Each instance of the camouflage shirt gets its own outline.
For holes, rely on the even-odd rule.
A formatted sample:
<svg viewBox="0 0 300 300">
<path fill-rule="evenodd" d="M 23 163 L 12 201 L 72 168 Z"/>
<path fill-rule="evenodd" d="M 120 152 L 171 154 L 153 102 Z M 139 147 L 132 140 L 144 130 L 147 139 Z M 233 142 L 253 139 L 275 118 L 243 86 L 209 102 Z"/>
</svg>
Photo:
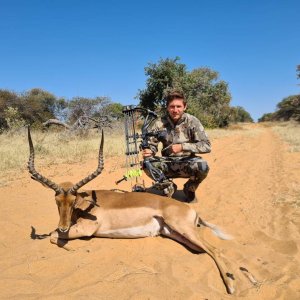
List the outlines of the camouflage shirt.
<svg viewBox="0 0 300 300">
<path fill-rule="evenodd" d="M 155 155 L 158 150 L 158 143 L 162 141 L 163 147 L 161 152 L 163 156 L 189 156 L 200 153 L 209 153 L 211 150 L 211 144 L 206 133 L 205 132 L 203 127 L 199 120 L 195 117 L 185 112 L 175 125 L 167 114 L 166 115 L 155 121 L 151 129 L 153 130 L 162 131 L 158 139 L 153 137 L 149 139 L 150 148 Z M 173 144 L 181 144 L 183 151 L 175 154 L 171 152 L 170 147 Z"/>
</svg>

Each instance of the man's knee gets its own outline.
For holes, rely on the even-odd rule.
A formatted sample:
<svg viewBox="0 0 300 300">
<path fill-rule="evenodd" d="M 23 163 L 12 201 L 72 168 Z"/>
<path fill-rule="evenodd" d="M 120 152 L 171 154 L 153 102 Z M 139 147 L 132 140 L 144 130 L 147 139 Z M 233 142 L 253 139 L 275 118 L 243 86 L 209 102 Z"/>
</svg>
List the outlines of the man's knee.
<svg viewBox="0 0 300 300">
<path fill-rule="evenodd" d="M 161 181 L 165 179 L 166 179 L 167 168 L 166 164 L 162 161 L 155 159 L 147 159 L 143 161 L 143 169 L 147 176 L 148 176 L 156 181 Z"/>
<path fill-rule="evenodd" d="M 154 159 L 147 159 L 143 161 L 143 168 L 145 171 L 152 167 L 153 168 L 161 170 L 162 172 L 166 172 L 167 171 L 167 167 L 165 163 L 162 161 Z"/>
<path fill-rule="evenodd" d="M 209 171 L 209 167 L 207 162 L 203 160 L 203 161 L 197 163 L 198 165 L 198 169 L 200 173 L 207 175 Z"/>
<path fill-rule="evenodd" d="M 209 171 L 209 167 L 207 162 L 205 160 L 201 159 L 193 162 L 191 162 L 190 166 L 192 175 L 197 176 L 197 175 L 201 175 L 201 177 L 206 177 Z"/>
</svg>

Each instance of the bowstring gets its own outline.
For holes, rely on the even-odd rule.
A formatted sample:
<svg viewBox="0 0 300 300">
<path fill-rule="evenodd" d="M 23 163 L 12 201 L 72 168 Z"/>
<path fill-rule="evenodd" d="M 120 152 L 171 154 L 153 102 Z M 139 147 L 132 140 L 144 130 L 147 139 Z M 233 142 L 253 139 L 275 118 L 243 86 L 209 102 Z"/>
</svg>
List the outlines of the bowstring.
<svg viewBox="0 0 300 300">
<path fill-rule="evenodd" d="M 129 147 L 130 151 L 129 155 L 130 159 L 130 168 L 128 169 L 132 169 L 133 167 L 134 160 L 133 153 L 133 147 L 132 147 L 133 145 L 132 140 L 134 139 L 133 134 L 133 125 L 134 121 L 133 116 L 133 111 L 130 111 L 129 115 L 130 117 L 130 132 Z M 132 190 L 132 178 L 128 178 L 130 179 L 131 188 Z"/>
<path fill-rule="evenodd" d="M 136 113 L 135 115 L 133 112 L 132 122 L 133 132 L 134 152 L 135 152 L 134 157 L 134 165 L 135 163 L 134 170 L 136 170 L 138 168 L 139 164 L 139 160 L 138 147 L 137 142 L 136 129 L 135 125 L 138 117 Z M 138 176 L 135 176 L 136 180 L 136 185 L 138 182 Z M 136 120 L 134 117 L 136 114 Z"/>
<path fill-rule="evenodd" d="M 125 137 L 126 153 L 127 151 L 126 156 L 126 174 L 128 174 L 129 170 L 129 152 L 130 154 L 129 149 L 129 131 L 128 124 L 129 126 L 128 122 L 129 114 L 127 111 L 125 114 Z"/>
<path fill-rule="evenodd" d="M 125 112 L 125 129 L 126 155 L 126 172 L 125 177 L 126 175 L 127 180 L 130 180 L 131 189 L 134 187 L 132 182 L 135 177 L 135 183 L 138 184 L 139 182 L 139 178 L 137 178 L 141 176 L 141 171 L 139 165 L 140 165 L 139 158 L 139 149 L 137 140 L 138 136 L 136 127 L 136 123 L 138 118 L 138 116 L 135 110 L 129 110 Z"/>
</svg>

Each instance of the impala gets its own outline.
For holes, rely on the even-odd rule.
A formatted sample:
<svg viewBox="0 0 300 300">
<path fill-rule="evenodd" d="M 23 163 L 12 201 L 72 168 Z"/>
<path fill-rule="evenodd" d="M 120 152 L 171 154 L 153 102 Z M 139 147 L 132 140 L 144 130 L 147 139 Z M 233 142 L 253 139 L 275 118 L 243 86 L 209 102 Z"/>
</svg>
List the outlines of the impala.
<svg viewBox="0 0 300 300">
<path fill-rule="evenodd" d="M 184 203 L 154 194 L 133 192 L 120 193 L 104 190 L 95 190 L 79 191 L 80 188 L 99 175 L 102 171 L 104 166 L 103 153 L 104 135 L 102 135 L 98 159 L 98 166 L 95 172 L 75 184 L 65 182 L 58 185 L 36 171 L 34 165 L 34 150 L 29 127 L 28 128 L 28 137 L 30 152 L 28 168 L 33 179 L 55 191 L 55 198 L 59 213 L 59 221 L 58 228 L 50 234 L 50 241 L 69 250 L 66 244 L 69 239 L 73 239 L 90 236 L 116 238 L 138 238 L 162 235 L 178 241 L 196 252 L 206 252 L 216 263 L 228 293 L 232 294 L 234 290 L 234 275 L 228 271 L 226 261 L 215 247 L 211 245 L 208 239 L 204 237 L 204 230 L 207 226 L 219 237 L 224 239 L 228 238 L 216 226 L 202 220 L 194 209 Z"/>
</svg>

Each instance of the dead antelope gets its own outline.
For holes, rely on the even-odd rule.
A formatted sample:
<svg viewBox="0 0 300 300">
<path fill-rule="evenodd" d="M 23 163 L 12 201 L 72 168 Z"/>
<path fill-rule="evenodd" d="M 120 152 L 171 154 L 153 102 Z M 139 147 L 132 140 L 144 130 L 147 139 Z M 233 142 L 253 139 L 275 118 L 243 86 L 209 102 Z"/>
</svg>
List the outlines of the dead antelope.
<svg viewBox="0 0 300 300">
<path fill-rule="evenodd" d="M 117 238 L 138 238 L 162 235 L 175 240 L 198 252 L 205 252 L 212 257 L 218 268 L 227 290 L 231 295 L 234 291 L 233 276 L 227 269 L 225 258 L 220 256 L 218 250 L 211 245 L 208 240 L 204 238 L 204 229 L 209 226 L 219 237 L 224 238 L 215 226 L 204 221 L 199 217 L 195 210 L 186 204 L 164 197 L 148 193 L 129 192 L 124 194 L 105 190 L 95 190 L 79 191 L 80 188 L 96 177 L 102 172 L 104 164 L 103 159 L 103 151 L 104 137 L 102 133 L 98 164 L 96 171 L 74 185 L 68 182 L 57 185 L 36 171 L 34 165 L 34 150 L 29 128 L 28 129 L 28 136 L 30 152 L 28 168 L 32 178 L 55 191 L 55 198 L 59 213 L 59 220 L 58 229 L 52 232 L 50 238 L 51 242 L 60 246 L 65 246 L 67 240 L 90 236 Z"/>
</svg>

